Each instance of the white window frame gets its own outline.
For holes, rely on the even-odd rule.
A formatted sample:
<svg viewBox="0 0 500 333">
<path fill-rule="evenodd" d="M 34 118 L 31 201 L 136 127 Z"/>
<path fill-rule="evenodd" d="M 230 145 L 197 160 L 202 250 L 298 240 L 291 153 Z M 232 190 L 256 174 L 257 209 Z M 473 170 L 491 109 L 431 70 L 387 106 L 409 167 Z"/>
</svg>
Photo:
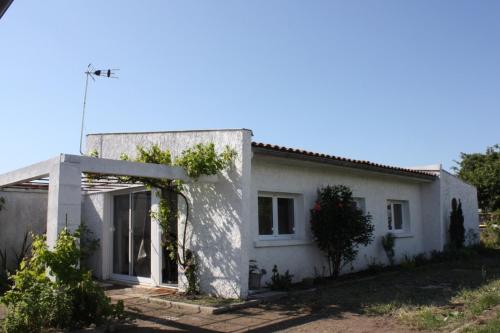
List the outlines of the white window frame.
<svg viewBox="0 0 500 333">
<path fill-rule="evenodd" d="M 409 214 L 409 202 L 404 200 L 387 200 L 385 208 L 387 212 L 387 206 L 390 205 L 391 207 L 392 229 L 389 229 L 388 222 L 388 215 L 386 221 L 386 227 L 389 232 L 398 233 L 404 233 L 408 232 L 410 227 Z M 396 229 L 396 226 L 394 216 L 395 216 L 394 211 L 394 204 L 401 204 L 401 219 L 402 217 L 401 229 Z"/>
<path fill-rule="evenodd" d="M 272 229 L 273 233 L 270 235 L 260 235 L 259 230 L 259 221 L 257 215 L 257 230 L 258 238 L 262 240 L 288 239 L 293 239 L 297 238 L 298 207 L 298 199 L 296 195 L 287 194 L 281 193 L 258 193 L 257 204 L 258 206 L 258 198 L 263 197 L 272 198 L 272 215 L 273 219 Z M 294 219 L 293 232 L 292 234 L 279 234 L 278 217 L 278 198 L 283 199 L 293 199 L 294 210 L 293 215 Z"/>
</svg>

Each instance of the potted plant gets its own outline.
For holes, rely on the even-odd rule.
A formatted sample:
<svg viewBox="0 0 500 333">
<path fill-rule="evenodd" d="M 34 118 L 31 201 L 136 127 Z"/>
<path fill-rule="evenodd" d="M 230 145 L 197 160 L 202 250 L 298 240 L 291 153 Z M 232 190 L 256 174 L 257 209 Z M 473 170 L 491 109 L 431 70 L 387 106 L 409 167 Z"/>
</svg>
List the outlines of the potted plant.
<svg viewBox="0 0 500 333">
<path fill-rule="evenodd" d="M 262 276 L 266 274 L 266 270 L 264 269 L 260 269 L 258 266 L 257 261 L 253 259 L 249 261 L 249 289 L 251 290 L 255 290 L 260 289 L 261 281 Z"/>
</svg>

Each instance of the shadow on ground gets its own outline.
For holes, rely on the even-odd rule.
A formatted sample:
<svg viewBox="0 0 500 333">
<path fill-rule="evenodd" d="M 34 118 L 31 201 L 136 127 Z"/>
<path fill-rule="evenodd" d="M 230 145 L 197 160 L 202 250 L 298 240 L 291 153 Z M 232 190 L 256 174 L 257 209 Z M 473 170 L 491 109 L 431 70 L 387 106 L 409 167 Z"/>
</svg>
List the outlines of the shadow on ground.
<svg viewBox="0 0 500 333">
<path fill-rule="evenodd" d="M 480 256 L 474 256 L 468 259 L 452 262 L 428 264 L 417 268 L 381 273 L 373 277 L 351 281 L 347 279 L 342 281 L 326 282 L 318 287 L 316 291 L 289 296 L 278 301 L 270 302 L 251 308 L 220 315 L 185 314 L 178 318 L 170 318 L 158 308 L 155 312 L 136 314 L 137 318 L 132 326 L 128 325 L 116 331 L 123 332 L 236 332 L 241 331 L 256 332 L 269 332 L 287 329 L 300 332 L 316 331 L 333 332 L 337 331 L 359 332 L 363 331 L 378 332 L 408 332 L 409 328 L 402 326 L 390 317 L 373 315 L 370 309 L 378 306 L 391 305 L 396 307 L 415 306 L 425 306 L 452 307 L 452 299 L 463 289 L 477 289 L 492 279 L 500 278 L 500 250 L 492 250 Z"/>
</svg>

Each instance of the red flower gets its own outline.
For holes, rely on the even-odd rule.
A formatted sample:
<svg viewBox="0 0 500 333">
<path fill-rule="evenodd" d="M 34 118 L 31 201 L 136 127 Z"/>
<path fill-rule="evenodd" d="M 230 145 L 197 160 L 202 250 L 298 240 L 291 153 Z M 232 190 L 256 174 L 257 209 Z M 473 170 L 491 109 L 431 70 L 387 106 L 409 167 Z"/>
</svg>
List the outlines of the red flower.
<svg viewBox="0 0 500 333">
<path fill-rule="evenodd" d="M 316 202 L 314 206 L 314 210 L 317 212 L 319 212 L 321 209 L 320 203 L 318 202 Z"/>
<path fill-rule="evenodd" d="M 340 201 L 337 205 L 338 208 L 342 208 L 343 207 L 343 203 L 341 202 Z"/>
</svg>

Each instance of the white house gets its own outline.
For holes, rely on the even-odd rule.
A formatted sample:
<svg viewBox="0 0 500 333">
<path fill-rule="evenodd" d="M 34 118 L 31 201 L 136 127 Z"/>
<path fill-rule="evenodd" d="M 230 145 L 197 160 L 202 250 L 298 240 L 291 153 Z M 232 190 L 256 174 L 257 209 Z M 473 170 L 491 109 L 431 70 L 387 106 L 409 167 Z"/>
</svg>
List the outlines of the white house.
<svg viewBox="0 0 500 333">
<path fill-rule="evenodd" d="M 478 233 L 478 210 L 476 189 L 437 166 L 417 168 L 401 168 L 252 142 L 252 131 L 244 129 L 216 130 L 92 134 L 87 136 L 87 151 L 97 150 L 99 158 L 70 155 L 64 155 L 0 176 L 0 195 L 6 199 L 6 210 L 0 212 L 0 220 L 5 221 L 0 234 L 0 247 L 12 248 L 22 237 L 23 232 L 28 229 L 47 233 L 48 244 L 53 244 L 58 232 L 65 226 L 73 229 L 83 220 L 94 232 L 102 244 L 91 262 L 97 278 L 145 284 L 185 287 L 185 279 L 180 268 L 168 259 L 161 247 L 160 228 L 149 212 L 158 206 L 158 198 L 141 186 L 122 184 L 109 180 L 99 182 L 82 176 L 85 172 L 189 180 L 183 169 L 150 164 L 118 161 L 122 152 L 134 156 L 137 145 L 146 147 L 156 144 L 177 156 L 183 150 L 198 143 L 214 143 L 219 150 L 228 145 L 238 153 L 233 166 L 216 177 L 206 177 L 187 185 L 190 213 L 188 247 L 197 253 L 201 291 L 225 297 L 244 297 L 248 296 L 249 260 L 256 260 L 259 266 L 270 272 L 275 264 L 281 273 L 288 269 L 296 281 L 323 274 L 326 260 L 311 238 L 308 213 L 315 203 L 318 188 L 327 185 L 343 184 L 350 187 L 360 207 L 372 215 L 375 227 L 374 240 L 369 246 L 362 248 L 351 270 L 359 270 L 374 262 L 388 262 L 379 239 L 389 231 L 396 235 L 396 253 L 398 258 L 441 249 L 446 245 L 452 198 L 461 199 L 465 220 L 465 226 L 469 234 Z M 183 232 L 185 207 L 179 199 L 179 220 L 176 227 L 179 240 Z M 264 281 L 270 278 L 269 272 Z"/>
</svg>

